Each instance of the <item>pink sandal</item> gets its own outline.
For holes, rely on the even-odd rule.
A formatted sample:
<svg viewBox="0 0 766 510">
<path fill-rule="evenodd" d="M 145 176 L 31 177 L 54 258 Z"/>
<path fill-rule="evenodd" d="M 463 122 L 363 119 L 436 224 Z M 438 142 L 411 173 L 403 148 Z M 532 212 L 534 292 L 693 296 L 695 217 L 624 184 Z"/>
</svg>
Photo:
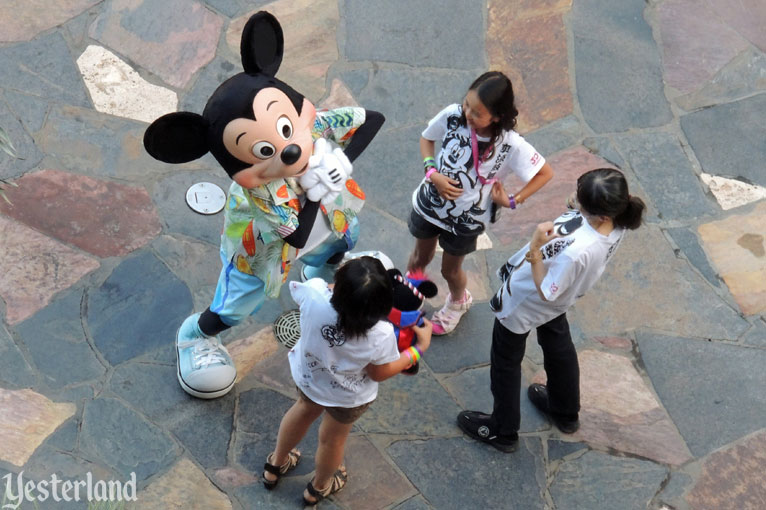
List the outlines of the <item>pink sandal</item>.
<svg viewBox="0 0 766 510">
<path fill-rule="evenodd" d="M 433 330 L 432 334 L 437 336 L 449 334 L 456 328 L 461 318 L 470 308 L 472 304 L 472 296 L 466 288 L 464 298 L 459 302 L 453 301 L 451 294 L 447 296 L 447 299 L 444 305 L 439 311 L 435 312 L 431 320 L 433 324 Z"/>
</svg>

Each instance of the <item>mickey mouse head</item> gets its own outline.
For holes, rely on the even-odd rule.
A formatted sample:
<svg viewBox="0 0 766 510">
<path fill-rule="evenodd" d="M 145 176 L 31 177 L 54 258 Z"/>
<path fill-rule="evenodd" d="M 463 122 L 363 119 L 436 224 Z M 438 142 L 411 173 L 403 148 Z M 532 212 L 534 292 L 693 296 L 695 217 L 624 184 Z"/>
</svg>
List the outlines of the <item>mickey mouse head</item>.
<svg viewBox="0 0 766 510">
<path fill-rule="evenodd" d="M 282 29 L 275 17 L 269 13 L 261 11 L 252 16 L 244 27 L 240 50 L 244 72 L 237 74 L 220 85 L 208 100 L 202 115 L 190 112 L 176 112 L 165 115 L 154 121 L 145 132 L 144 145 L 151 157 L 169 163 L 184 163 L 197 159 L 210 152 L 234 181 L 246 189 L 270 182 L 278 178 L 297 177 L 305 173 L 313 148 L 311 129 L 317 113 L 314 105 L 290 86 L 275 78 L 283 57 L 284 41 Z"/>
</svg>

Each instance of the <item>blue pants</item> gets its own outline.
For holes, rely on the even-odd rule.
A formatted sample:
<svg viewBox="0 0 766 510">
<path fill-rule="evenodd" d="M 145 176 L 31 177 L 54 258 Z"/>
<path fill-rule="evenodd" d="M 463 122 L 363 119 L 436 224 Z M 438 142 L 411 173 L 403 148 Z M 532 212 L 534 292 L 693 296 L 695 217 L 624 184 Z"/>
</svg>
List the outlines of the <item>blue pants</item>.
<svg viewBox="0 0 766 510">
<path fill-rule="evenodd" d="M 248 316 L 257 313 L 265 301 L 266 297 L 263 281 L 257 277 L 237 270 L 235 264 L 227 258 L 221 246 L 220 254 L 222 261 L 222 268 L 218 281 L 214 298 L 209 310 L 218 315 L 222 323 L 230 327 L 237 325 Z M 353 248 L 358 239 L 359 231 L 358 221 L 355 217 L 349 224 L 349 228 L 344 237 L 339 239 L 333 236 L 329 238 L 310 252 L 302 256 L 300 260 L 305 264 L 316 267 L 320 266 L 333 256 L 339 253 L 343 253 Z"/>
</svg>

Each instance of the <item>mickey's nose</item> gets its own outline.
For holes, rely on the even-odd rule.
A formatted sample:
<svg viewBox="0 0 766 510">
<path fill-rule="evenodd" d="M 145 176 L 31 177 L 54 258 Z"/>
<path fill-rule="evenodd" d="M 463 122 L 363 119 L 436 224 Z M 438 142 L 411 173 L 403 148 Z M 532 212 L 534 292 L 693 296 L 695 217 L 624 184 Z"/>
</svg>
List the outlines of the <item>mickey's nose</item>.
<svg viewBox="0 0 766 510">
<path fill-rule="evenodd" d="M 284 164 L 289 165 L 293 164 L 300 158 L 302 153 L 301 149 L 298 145 L 294 144 L 290 144 L 283 149 L 281 153 L 280 157 Z"/>
</svg>

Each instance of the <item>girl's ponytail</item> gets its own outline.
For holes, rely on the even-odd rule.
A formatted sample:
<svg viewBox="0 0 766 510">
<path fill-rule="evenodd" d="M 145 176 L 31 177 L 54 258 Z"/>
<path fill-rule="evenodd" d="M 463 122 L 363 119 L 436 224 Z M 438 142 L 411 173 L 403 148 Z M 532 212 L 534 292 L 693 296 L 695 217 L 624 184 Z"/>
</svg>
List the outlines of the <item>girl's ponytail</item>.
<svg viewBox="0 0 766 510">
<path fill-rule="evenodd" d="M 613 219 L 614 225 L 621 228 L 625 228 L 630 230 L 634 230 L 640 227 L 646 206 L 642 199 L 633 195 L 629 195 L 627 204 L 624 210 Z"/>
</svg>

